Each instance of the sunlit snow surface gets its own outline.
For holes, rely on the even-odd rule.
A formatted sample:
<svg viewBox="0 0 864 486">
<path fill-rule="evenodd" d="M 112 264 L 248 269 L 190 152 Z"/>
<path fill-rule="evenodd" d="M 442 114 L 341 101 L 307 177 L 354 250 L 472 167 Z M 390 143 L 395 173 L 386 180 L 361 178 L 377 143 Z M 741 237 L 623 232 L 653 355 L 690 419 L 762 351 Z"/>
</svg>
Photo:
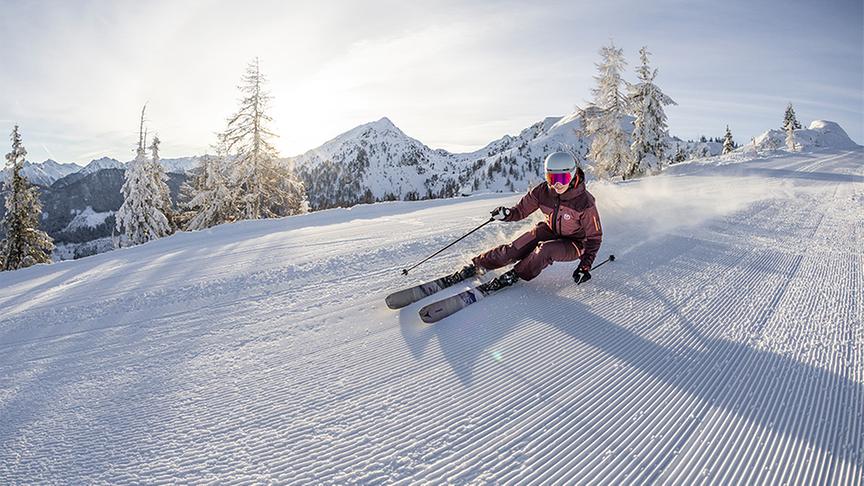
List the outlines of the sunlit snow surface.
<svg viewBox="0 0 864 486">
<path fill-rule="evenodd" d="M 532 282 L 522 282 L 430 327 L 416 313 L 429 299 L 395 312 L 386 308 L 383 297 L 393 290 L 453 271 L 474 254 L 526 231 L 533 222 L 491 225 L 405 277 L 400 271 L 483 222 L 493 207 L 514 203 L 520 195 L 491 195 L 457 199 L 361 206 L 272 221 L 242 222 L 83 259 L 0 274 L 0 484 L 283 483 L 312 484 L 390 483 L 569 484 L 586 483 L 861 484 L 864 465 L 864 156 L 861 148 L 740 160 L 733 158 L 674 166 L 663 175 L 625 183 L 591 185 L 606 230 L 599 260 L 614 252 L 618 260 L 595 271 L 591 283 L 576 287 L 570 277 L 574 264 L 555 264 Z"/>
</svg>

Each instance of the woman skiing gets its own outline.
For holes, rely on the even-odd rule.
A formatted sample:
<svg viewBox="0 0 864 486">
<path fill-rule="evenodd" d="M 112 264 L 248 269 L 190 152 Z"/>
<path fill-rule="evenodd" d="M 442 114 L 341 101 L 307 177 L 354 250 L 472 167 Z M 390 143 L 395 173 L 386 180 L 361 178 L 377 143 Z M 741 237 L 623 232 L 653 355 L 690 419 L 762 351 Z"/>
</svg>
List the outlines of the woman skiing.
<svg viewBox="0 0 864 486">
<path fill-rule="evenodd" d="M 573 273 L 574 280 L 578 285 L 589 280 L 591 266 L 601 245 L 602 229 L 594 198 L 585 188 L 584 173 L 570 153 L 556 152 L 547 156 L 544 163 L 546 180 L 532 189 L 513 208 L 499 207 L 491 212 L 493 219 L 509 222 L 523 220 L 539 208 L 545 216 L 545 220 L 512 242 L 492 249 L 473 258 L 471 263 L 455 274 L 452 278 L 462 280 L 514 263 L 514 268 L 481 286 L 483 290 L 494 291 L 513 284 L 521 279 L 527 281 L 536 277 L 546 267 L 557 261 L 572 261 L 579 259 L 580 263 Z"/>
</svg>

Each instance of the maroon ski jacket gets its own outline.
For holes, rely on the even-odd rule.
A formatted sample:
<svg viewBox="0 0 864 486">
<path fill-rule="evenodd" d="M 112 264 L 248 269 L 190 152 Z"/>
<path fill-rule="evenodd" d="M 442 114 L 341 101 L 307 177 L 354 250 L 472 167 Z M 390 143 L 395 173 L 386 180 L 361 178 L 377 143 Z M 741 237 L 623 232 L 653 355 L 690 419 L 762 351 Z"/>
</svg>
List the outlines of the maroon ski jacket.
<svg viewBox="0 0 864 486">
<path fill-rule="evenodd" d="M 512 207 L 509 216 L 503 221 L 518 221 L 527 217 L 536 210 L 540 209 L 546 217 L 546 223 L 552 231 L 563 239 L 573 240 L 582 250 L 580 268 L 590 268 L 601 245 L 602 239 L 602 229 L 594 198 L 586 189 L 584 183 L 580 181 L 578 185 L 559 195 L 544 182 L 531 189 L 519 202 L 516 206 Z"/>
</svg>

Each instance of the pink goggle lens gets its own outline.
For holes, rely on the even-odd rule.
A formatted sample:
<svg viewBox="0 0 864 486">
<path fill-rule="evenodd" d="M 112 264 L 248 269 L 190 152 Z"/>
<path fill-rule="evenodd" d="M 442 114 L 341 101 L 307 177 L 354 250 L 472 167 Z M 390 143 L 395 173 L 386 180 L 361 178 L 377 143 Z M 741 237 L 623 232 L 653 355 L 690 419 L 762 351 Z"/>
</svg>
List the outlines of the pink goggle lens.
<svg viewBox="0 0 864 486">
<path fill-rule="evenodd" d="M 546 179 L 549 185 L 555 186 L 556 184 L 567 185 L 572 181 L 572 175 L 566 172 L 564 173 L 556 173 L 546 172 Z"/>
</svg>

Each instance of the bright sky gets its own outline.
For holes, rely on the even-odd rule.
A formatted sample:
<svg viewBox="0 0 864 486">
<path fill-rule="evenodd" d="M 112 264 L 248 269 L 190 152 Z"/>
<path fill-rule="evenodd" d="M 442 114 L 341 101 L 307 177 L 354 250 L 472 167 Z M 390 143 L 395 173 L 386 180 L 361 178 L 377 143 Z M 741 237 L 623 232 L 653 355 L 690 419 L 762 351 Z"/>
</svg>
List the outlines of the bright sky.
<svg viewBox="0 0 864 486">
<path fill-rule="evenodd" d="M 599 48 L 611 39 L 623 49 L 629 64 L 625 78 L 634 82 L 639 47 L 647 45 L 659 70 L 657 84 L 680 105 L 667 110 L 671 132 L 683 138 L 722 136 L 728 123 L 739 143 L 780 125 L 787 102 L 792 101 L 803 125 L 821 118 L 839 122 L 856 142 L 864 144 L 864 17 L 861 0 L 813 2 L 799 0 L 702 2 L 680 0 L 523 2 L 293 1 L 0 1 L 0 128 L 6 141 L 14 123 L 19 123 L 31 161 L 54 160 L 84 164 L 100 156 L 131 160 L 141 105 L 148 101 L 148 125 L 161 136 L 163 157 L 204 154 L 237 106 L 237 86 L 247 63 L 257 55 L 270 84 L 277 147 L 284 156 L 300 154 L 355 126 L 387 116 L 406 133 L 432 147 L 458 152 L 473 150 L 508 133 L 513 134 L 547 116 L 562 116 L 590 100 Z"/>
</svg>

